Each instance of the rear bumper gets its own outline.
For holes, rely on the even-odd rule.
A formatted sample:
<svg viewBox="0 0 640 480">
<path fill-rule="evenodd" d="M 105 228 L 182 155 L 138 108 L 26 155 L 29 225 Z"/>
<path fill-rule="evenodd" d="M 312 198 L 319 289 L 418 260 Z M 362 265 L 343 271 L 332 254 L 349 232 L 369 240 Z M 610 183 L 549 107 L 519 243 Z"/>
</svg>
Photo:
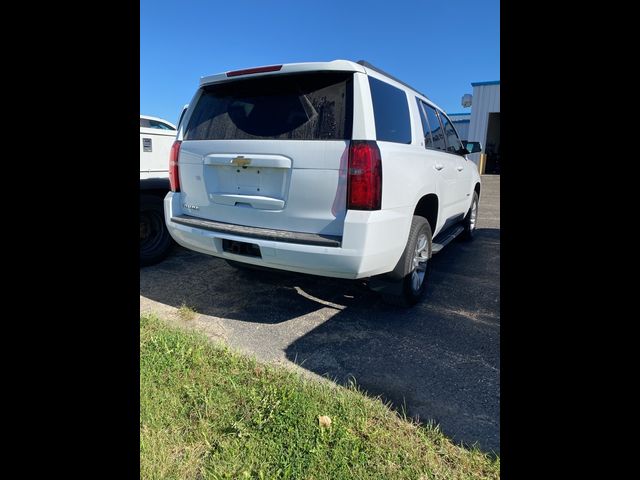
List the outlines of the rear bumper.
<svg viewBox="0 0 640 480">
<path fill-rule="evenodd" d="M 241 226 L 195 218 L 183 211 L 180 200 L 181 194 L 169 192 L 165 198 L 165 218 L 168 230 L 176 242 L 185 247 L 203 253 L 236 261 L 273 268 L 330 277 L 357 279 L 388 272 L 394 268 L 404 249 L 410 226 L 411 212 L 399 209 L 368 212 L 364 211 L 347 211 L 342 237 L 338 237 Z M 262 258 L 243 256 L 223 251 L 222 244 L 223 239 L 253 243 L 259 246 Z"/>
<path fill-rule="evenodd" d="M 180 215 L 171 217 L 172 222 L 205 230 L 222 233 L 241 236 L 248 239 L 267 240 L 298 244 L 322 246 L 333 247 L 340 247 L 341 243 L 342 237 L 304 233 L 236 225 L 223 222 L 210 221 L 187 215 Z"/>
</svg>

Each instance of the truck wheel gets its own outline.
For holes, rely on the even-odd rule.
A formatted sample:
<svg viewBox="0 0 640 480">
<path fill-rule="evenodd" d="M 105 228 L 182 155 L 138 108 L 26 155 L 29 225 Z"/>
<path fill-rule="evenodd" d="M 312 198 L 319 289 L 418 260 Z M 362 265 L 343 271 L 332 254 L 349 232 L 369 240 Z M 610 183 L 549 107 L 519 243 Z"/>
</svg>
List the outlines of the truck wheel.
<svg viewBox="0 0 640 480">
<path fill-rule="evenodd" d="M 472 200 L 471 205 L 468 212 L 463 221 L 464 230 L 460 236 L 463 240 L 472 240 L 474 236 L 477 224 L 478 214 L 478 207 L 479 201 L 478 197 L 477 192 L 474 191 Z"/>
<path fill-rule="evenodd" d="M 394 270 L 384 276 L 386 280 L 396 284 L 396 292 L 388 293 L 382 290 L 383 299 L 387 302 L 398 306 L 407 307 L 414 305 L 420 300 L 427 288 L 429 274 L 431 269 L 432 235 L 430 225 L 424 217 L 418 216 L 413 216 L 412 222 L 406 247 Z"/>
<path fill-rule="evenodd" d="M 151 265 L 157 263 L 166 257 L 171 247 L 173 242 L 165 224 L 164 213 L 163 198 L 155 195 L 140 195 L 140 246 L 139 257 L 141 266 Z"/>
</svg>

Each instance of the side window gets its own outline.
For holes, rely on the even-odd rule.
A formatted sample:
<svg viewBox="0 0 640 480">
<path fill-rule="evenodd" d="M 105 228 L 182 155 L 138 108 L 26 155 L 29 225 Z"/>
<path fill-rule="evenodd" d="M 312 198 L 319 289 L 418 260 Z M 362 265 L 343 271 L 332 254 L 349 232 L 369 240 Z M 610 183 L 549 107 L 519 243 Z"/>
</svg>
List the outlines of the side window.
<svg viewBox="0 0 640 480">
<path fill-rule="evenodd" d="M 411 127 L 408 101 L 405 92 L 382 81 L 369 76 L 369 81 L 372 98 L 375 121 L 377 140 L 408 144 L 411 143 Z"/>
<path fill-rule="evenodd" d="M 426 148 L 432 148 L 433 140 L 431 134 L 431 130 L 423 108 L 423 103 L 420 99 L 416 98 L 417 103 L 422 125 L 423 129 L 423 133 L 425 145 Z"/>
<path fill-rule="evenodd" d="M 453 126 L 449 120 L 445 115 L 440 112 L 440 116 L 442 123 L 443 123 L 447 146 L 447 151 L 451 153 L 458 154 L 462 148 L 462 144 Z"/>
<path fill-rule="evenodd" d="M 432 138 L 432 144 L 427 144 L 425 139 L 425 147 L 438 150 L 446 151 L 446 146 L 442 127 L 435 109 L 426 103 L 422 103 L 424 108 L 429 125 Z"/>
<path fill-rule="evenodd" d="M 147 119 L 140 118 L 140 127 L 149 128 L 150 128 L 149 120 Z"/>
<path fill-rule="evenodd" d="M 165 130 L 174 130 L 173 127 L 161 122 L 153 120 L 149 120 L 149 124 L 150 128 Z"/>
</svg>

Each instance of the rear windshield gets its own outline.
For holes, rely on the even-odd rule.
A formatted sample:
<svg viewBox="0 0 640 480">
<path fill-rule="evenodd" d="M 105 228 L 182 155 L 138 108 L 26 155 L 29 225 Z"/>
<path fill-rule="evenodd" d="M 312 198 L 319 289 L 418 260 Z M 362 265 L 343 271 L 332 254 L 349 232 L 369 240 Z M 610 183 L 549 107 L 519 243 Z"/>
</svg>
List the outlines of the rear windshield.
<svg viewBox="0 0 640 480">
<path fill-rule="evenodd" d="M 230 82 L 204 87 L 202 94 L 192 113 L 184 138 L 188 140 L 276 139 L 281 140 L 331 140 L 350 139 L 352 126 L 352 72 L 315 72 L 293 75 L 277 75 Z"/>
</svg>

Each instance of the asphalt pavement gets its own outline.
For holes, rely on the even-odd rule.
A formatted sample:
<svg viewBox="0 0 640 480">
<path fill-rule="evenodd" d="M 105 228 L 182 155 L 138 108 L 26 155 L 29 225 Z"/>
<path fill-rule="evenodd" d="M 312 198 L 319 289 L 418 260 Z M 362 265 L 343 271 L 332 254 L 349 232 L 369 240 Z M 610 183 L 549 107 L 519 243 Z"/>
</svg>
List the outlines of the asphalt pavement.
<svg viewBox="0 0 640 480">
<path fill-rule="evenodd" d="M 500 452 L 500 241 L 499 176 L 483 176 L 477 235 L 472 242 L 454 241 L 433 257 L 429 290 L 423 302 L 410 309 L 389 306 L 360 282 L 288 273 L 237 271 L 223 260 L 176 247 L 168 259 L 157 265 L 140 269 L 140 312 L 152 311 L 176 319 L 176 309 L 184 303 L 199 313 L 191 324 L 214 339 L 218 339 L 262 361 L 280 363 L 312 376 L 321 376 L 342 385 L 353 380 L 363 389 L 424 422 L 436 422 L 451 439 L 469 446 L 475 443 L 484 451 Z"/>
</svg>

